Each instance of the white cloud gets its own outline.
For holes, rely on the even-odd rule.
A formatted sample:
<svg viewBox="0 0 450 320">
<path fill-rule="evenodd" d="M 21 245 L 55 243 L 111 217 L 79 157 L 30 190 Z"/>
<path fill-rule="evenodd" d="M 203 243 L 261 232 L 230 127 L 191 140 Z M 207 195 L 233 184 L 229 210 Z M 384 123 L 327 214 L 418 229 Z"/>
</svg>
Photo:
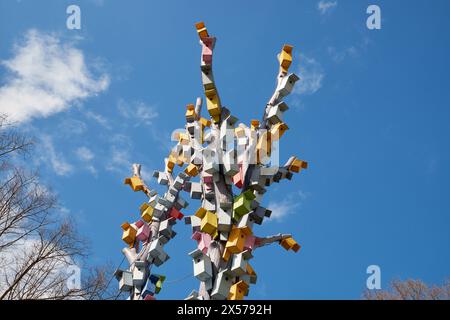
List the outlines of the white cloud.
<svg viewBox="0 0 450 320">
<path fill-rule="evenodd" d="M 102 126 L 107 129 L 111 129 L 111 127 L 109 121 L 103 116 L 99 114 L 95 113 L 91 111 L 87 111 L 85 114 L 85 116 L 89 119 L 93 120 Z"/>
<path fill-rule="evenodd" d="M 80 147 L 75 150 L 75 153 L 79 160 L 80 160 L 85 163 L 85 169 L 89 171 L 90 173 L 96 177 L 98 173 L 97 170 L 92 163 L 95 157 L 94 153 L 88 148 L 84 146 Z"/>
<path fill-rule="evenodd" d="M 88 148 L 84 146 L 76 149 L 75 152 L 79 159 L 85 162 L 89 162 L 94 159 L 94 155 L 92 151 Z"/>
<path fill-rule="evenodd" d="M 337 1 L 326 1 L 320 0 L 317 5 L 317 9 L 319 10 L 320 14 L 324 15 L 325 14 L 332 11 L 333 9 L 337 7 L 338 3 Z"/>
<path fill-rule="evenodd" d="M 352 45 L 344 46 L 346 47 L 337 48 L 333 46 L 328 46 L 327 51 L 332 60 L 337 63 L 340 63 L 347 59 L 354 59 L 362 57 L 372 44 L 373 44 L 369 37 L 364 37 L 356 43 Z"/>
<path fill-rule="evenodd" d="M 59 123 L 58 128 L 59 134 L 64 133 L 64 135 L 71 136 L 76 135 L 80 135 L 84 134 L 87 130 L 87 124 L 82 121 L 74 119 L 64 119 L 63 121 Z"/>
<path fill-rule="evenodd" d="M 299 72 L 300 80 L 293 92 L 299 95 L 308 95 L 316 93 L 322 86 L 325 74 L 321 65 L 314 58 L 310 58 L 304 55 L 300 55 Z"/>
<path fill-rule="evenodd" d="M 158 113 L 154 107 L 148 105 L 141 101 L 127 102 L 122 99 L 118 102 L 117 108 L 119 112 L 124 118 L 132 120 L 137 127 L 142 124 L 146 125 L 150 125 L 152 122 L 152 120 L 158 117 Z"/>
<path fill-rule="evenodd" d="M 113 146 L 111 149 L 111 155 L 110 160 L 106 167 L 107 170 L 118 173 L 121 175 L 128 175 L 131 171 L 131 166 L 132 162 L 130 158 L 130 155 L 129 150 L 123 149 L 117 146 Z"/>
<path fill-rule="evenodd" d="M 73 166 L 65 160 L 64 156 L 56 151 L 51 136 L 43 134 L 40 138 L 42 144 L 42 148 L 41 161 L 50 165 L 55 172 L 57 174 L 61 176 L 66 176 L 73 172 Z"/>
<path fill-rule="evenodd" d="M 359 56 L 359 50 L 354 46 L 350 46 L 339 50 L 332 46 L 329 46 L 327 49 L 328 53 L 331 57 L 333 61 L 339 63 L 343 61 L 347 58 L 355 58 Z"/>
<path fill-rule="evenodd" d="M 49 116 L 67 109 L 77 102 L 106 90 L 109 85 L 109 75 L 103 74 L 97 79 L 93 77 L 85 62 L 83 52 L 73 46 L 73 43 L 63 43 L 56 35 L 44 33 L 33 29 L 27 32 L 22 42 L 15 45 L 14 50 L 14 57 L 0 63 L 7 69 L 8 75 L 5 80 L 5 84 L 0 89 L 0 112 L 8 114 L 13 121 L 22 122 L 36 118 Z"/>
<path fill-rule="evenodd" d="M 273 210 L 270 218 L 271 221 L 281 221 L 287 216 L 293 214 L 299 210 L 303 202 L 309 195 L 309 194 L 299 190 L 298 192 L 290 194 L 285 197 L 280 201 L 271 201 L 268 205 L 268 209 Z"/>
</svg>

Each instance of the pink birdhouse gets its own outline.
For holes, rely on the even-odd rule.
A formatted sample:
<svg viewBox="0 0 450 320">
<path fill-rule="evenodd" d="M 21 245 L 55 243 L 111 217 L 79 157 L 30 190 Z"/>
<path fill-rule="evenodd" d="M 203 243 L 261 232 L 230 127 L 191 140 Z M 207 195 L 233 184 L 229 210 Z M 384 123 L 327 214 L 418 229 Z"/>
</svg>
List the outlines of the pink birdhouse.
<svg viewBox="0 0 450 320">
<path fill-rule="evenodd" d="M 197 231 L 195 231 L 192 236 L 191 238 L 194 240 L 196 240 L 198 245 L 198 249 L 202 251 L 205 255 L 206 254 L 209 246 L 212 240 L 212 239 L 211 235 Z"/>
<path fill-rule="evenodd" d="M 140 241 L 147 241 L 150 236 L 150 234 L 151 232 L 149 227 L 148 224 L 144 223 L 142 223 L 137 232 L 136 238 Z"/>
<path fill-rule="evenodd" d="M 214 45 L 214 38 L 205 38 L 201 40 L 203 41 L 202 48 L 202 59 L 205 64 L 212 64 L 212 57 Z"/>
</svg>

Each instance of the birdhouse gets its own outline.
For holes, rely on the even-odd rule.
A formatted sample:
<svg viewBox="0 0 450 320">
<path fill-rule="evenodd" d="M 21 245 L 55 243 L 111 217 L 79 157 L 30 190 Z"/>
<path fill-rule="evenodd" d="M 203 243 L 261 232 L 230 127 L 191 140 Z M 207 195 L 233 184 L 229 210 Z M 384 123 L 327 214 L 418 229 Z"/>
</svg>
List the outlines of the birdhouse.
<svg viewBox="0 0 450 320">
<path fill-rule="evenodd" d="M 190 164 L 185 168 L 184 172 L 189 175 L 189 176 L 194 177 L 198 175 L 198 170 L 197 166 L 191 163 L 192 164 Z"/>
<path fill-rule="evenodd" d="M 253 257 L 250 250 L 247 250 L 237 254 L 232 255 L 231 273 L 232 272 L 234 276 L 238 277 L 246 273 L 247 273 L 247 269 L 248 259 L 249 261 Z"/>
<path fill-rule="evenodd" d="M 212 271 L 212 265 L 210 257 L 204 254 L 201 250 L 197 249 L 189 253 L 193 260 L 194 272 L 194 276 L 201 281 L 206 281 L 211 278 L 213 274 Z"/>
<path fill-rule="evenodd" d="M 124 184 L 129 184 L 133 191 L 143 191 L 144 189 L 144 184 L 141 179 L 137 176 L 132 176 L 134 177 L 127 178 L 124 180 Z"/>
<path fill-rule="evenodd" d="M 238 228 L 249 227 L 250 229 L 253 228 L 254 221 L 250 213 L 247 214 L 243 215 L 239 221 L 237 225 Z"/>
<path fill-rule="evenodd" d="M 308 163 L 299 159 L 295 158 L 295 159 L 289 167 L 289 171 L 299 173 L 301 169 L 307 169 L 308 165 Z"/>
<path fill-rule="evenodd" d="M 191 182 L 191 187 L 189 193 L 190 191 L 190 197 L 193 199 L 201 199 L 202 193 L 203 195 L 202 188 L 202 187 L 200 183 L 193 182 L 192 184 Z"/>
<path fill-rule="evenodd" d="M 271 128 L 270 132 L 272 141 L 276 141 L 280 139 L 289 128 L 285 123 L 278 123 L 274 125 Z"/>
<path fill-rule="evenodd" d="M 237 228 L 233 225 L 232 229 L 225 247 L 230 253 L 236 254 L 241 252 L 244 250 L 244 246 L 245 242 L 247 236 L 251 235 L 252 233 L 251 229 L 247 227 L 241 228 Z"/>
<path fill-rule="evenodd" d="M 280 242 L 280 245 L 287 250 L 294 250 L 292 251 L 297 252 L 300 250 L 301 246 L 291 237 L 288 238 L 284 239 Z"/>
<path fill-rule="evenodd" d="M 255 200 L 255 197 L 252 191 L 253 190 L 248 190 L 236 197 L 233 204 L 233 219 L 238 220 L 244 215 L 250 212 L 251 210 L 251 203 L 254 198 Z"/>
<path fill-rule="evenodd" d="M 149 255 L 154 258 L 156 258 L 164 253 L 163 248 L 163 244 L 161 238 L 164 236 L 160 236 L 159 238 L 152 241 L 150 245 L 149 251 Z"/>
<path fill-rule="evenodd" d="M 204 89 L 205 90 L 209 90 L 215 88 L 213 75 L 211 69 L 206 65 L 207 66 L 202 66 L 201 70 L 202 72 L 202 82 Z"/>
<path fill-rule="evenodd" d="M 191 238 L 194 240 L 196 240 L 198 244 L 197 247 L 200 250 L 205 254 L 207 253 L 208 249 L 209 246 L 212 240 L 212 238 L 210 234 L 197 231 L 195 231 L 192 236 Z"/>
<path fill-rule="evenodd" d="M 171 239 L 173 231 L 172 230 L 172 224 L 171 219 L 167 219 L 162 221 L 161 220 L 159 227 L 159 234 L 163 236 L 168 239 Z"/>
<path fill-rule="evenodd" d="M 203 232 L 205 232 L 211 235 L 213 235 L 216 233 L 218 225 L 217 217 L 215 213 L 208 211 L 207 210 L 202 219 L 200 229 Z"/>
<path fill-rule="evenodd" d="M 188 104 L 186 108 L 187 110 L 185 115 L 187 122 L 191 122 L 195 121 L 196 118 L 195 107 L 193 104 Z"/>
<path fill-rule="evenodd" d="M 153 208 L 150 204 L 146 203 L 143 203 L 140 208 L 141 216 L 141 217 L 144 221 L 148 223 L 151 222 L 153 215 Z"/>
<path fill-rule="evenodd" d="M 231 230 L 232 222 L 231 215 L 228 211 L 221 209 L 217 211 L 218 221 L 218 230 L 224 232 L 228 232 Z"/>
<path fill-rule="evenodd" d="M 133 276 L 131 271 L 125 270 L 118 269 L 117 271 L 116 269 L 115 276 L 116 278 L 119 282 L 119 290 L 122 291 L 130 291 L 133 287 Z"/>
<path fill-rule="evenodd" d="M 150 235 L 150 229 L 147 223 L 144 222 L 140 220 L 142 223 L 142 225 L 141 223 L 137 232 L 136 237 L 139 241 L 147 241 Z"/>
<path fill-rule="evenodd" d="M 284 45 L 281 52 L 278 56 L 278 58 L 282 72 L 287 73 L 290 66 L 292 62 L 292 51 L 293 47 L 290 45 Z"/>
<path fill-rule="evenodd" d="M 200 22 L 195 24 L 198 34 L 201 40 L 202 39 L 209 37 L 207 30 L 203 22 Z"/>
<path fill-rule="evenodd" d="M 234 279 L 233 275 L 231 274 L 230 270 L 227 269 L 222 271 L 217 274 L 217 277 L 213 288 L 211 293 L 211 297 L 216 300 L 223 300 L 227 298 L 229 294 L 231 286 L 232 286 Z"/>
<path fill-rule="evenodd" d="M 159 267 L 160 266 L 168 260 L 170 259 L 170 257 L 167 253 L 163 252 L 161 254 L 153 259 L 153 263 L 157 266 Z"/>
<path fill-rule="evenodd" d="M 137 260 L 139 261 L 134 261 L 133 276 L 133 285 L 139 287 L 144 285 L 147 276 L 146 263 L 146 262 Z"/>
<path fill-rule="evenodd" d="M 270 107 L 267 117 L 267 119 L 271 124 L 275 124 L 283 122 L 283 114 L 288 108 L 287 104 L 285 102 L 281 102 L 276 105 Z"/>
<path fill-rule="evenodd" d="M 277 89 L 278 94 L 279 92 L 280 98 L 288 95 L 292 92 L 295 82 L 299 80 L 298 76 L 294 74 L 290 74 L 290 75 L 283 77 Z"/>
<path fill-rule="evenodd" d="M 181 212 L 174 207 L 172 207 L 169 212 L 169 216 L 173 218 L 174 219 L 181 220 L 184 216 Z"/>
<path fill-rule="evenodd" d="M 161 291 L 163 282 L 164 282 L 166 277 L 164 276 L 159 275 L 158 278 L 158 279 L 155 284 L 155 293 L 157 294 Z"/>
<path fill-rule="evenodd" d="M 261 225 L 263 221 L 264 217 L 270 217 L 272 211 L 260 206 L 259 206 L 250 213 L 251 217 L 256 224 Z"/>
<path fill-rule="evenodd" d="M 202 38 L 202 59 L 203 63 L 207 65 L 211 65 L 212 64 L 212 60 L 214 45 L 215 40 L 216 39 L 207 37 L 208 38 Z"/>
<path fill-rule="evenodd" d="M 228 296 L 228 300 L 243 300 L 245 295 L 247 295 L 248 289 L 249 288 L 248 284 L 241 280 L 242 281 L 240 281 L 236 283 L 231 286 L 230 291 Z"/>
<path fill-rule="evenodd" d="M 211 117 L 217 122 L 216 119 L 213 118 L 218 117 L 220 117 L 221 111 L 220 101 L 218 96 L 217 95 L 213 95 L 209 97 L 206 97 L 207 107 L 207 109 Z"/>
<path fill-rule="evenodd" d="M 233 176 L 232 181 L 235 186 L 240 189 L 243 187 L 244 179 L 243 169 L 242 165 L 239 165 L 239 171 Z"/>
<path fill-rule="evenodd" d="M 134 244 L 136 237 L 137 232 L 136 228 L 131 225 L 127 222 L 126 222 L 121 225 L 121 226 L 123 230 L 122 240 L 126 243 L 131 246 Z"/>
</svg>

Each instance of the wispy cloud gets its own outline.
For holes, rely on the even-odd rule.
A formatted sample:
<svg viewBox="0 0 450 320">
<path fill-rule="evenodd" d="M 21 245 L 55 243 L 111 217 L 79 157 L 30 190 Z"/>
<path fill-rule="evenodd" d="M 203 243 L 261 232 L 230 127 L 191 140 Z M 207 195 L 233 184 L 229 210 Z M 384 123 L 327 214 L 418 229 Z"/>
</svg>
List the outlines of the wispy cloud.
<svg viewBox="0 0 450 320">
<path fill-rule="evenodd" d="M 268 207 L 272 212 L 270 219 L 272 221 L 282 221 L 287 216 L 293 214 L 299 210 L 303 202 L 309 197 L 309 193 L 304 192 L 300 190 L 297 192 L 289 194 L 281 200 L 277 200 L 269 202 Z"/>
<path fill-rule="evenodd" d="M 125 118 L 133 121 L 135 127 L 143 124 L 146 125 L 150 125 L 154 119 L 158 117 L 158 113 L 155 108 L 141 101 L 128 102 L 122 99 L 121 98 L 118 102 L 117 108 L 121 116 Z"/>
<path fill-rule="evenodd" d="M 58 134 L 62 133 L 66 136 L 80 135 L 84 134 L 87 130 L 87 126 L 85 122 L 79 120 L 73 119 L 68 118 L 61 121 L 58 125 Z"/>
<path fill-rule="evenodd" d="M 4 79 L 4 84 L 0 89 L 0 112 L 8 114 L 12 121 L 22 122 L 41 117 L 47 117 L 53 114 L 66 110 L 76 103 L 84 99 L 97 94 L 107 89 L 109 85 L 109 76 L 105 73 L 95 79 L 87 65 L 82 51 L 78 49 L 70 42 L 63 42 L 57 35 L 41 32 L 33 28 L 26 33 L 23 40 L 15 45 L 13 58 L 0 63 L 6 68 L 8 76 Z"/>
<path fill-rule="evenodd" d="M 342 49 L 338 49 L 330 45 L 327 49 L 328 53 L 334 62 L 335 62 L 339 63 L 343 61 L 347 58 L 354 58 L 358 56 L 359 54 L 357 48 L 354 46 L 349 46 Z"/>
<path fill-rule="evenodd" d="M 66 160 L 63 154 L 56 151 L 54 145 L 53 140 L 51 136 L 46 134 L 40 135 L 40 141 L 42 145 L 42 151 L 40 157 L 41 162 L 48 163 L 56 174 L 62 176 L 70 175 L 73 171 L 73 166 L 68 162 Z"/>
<path fill-rule="evenodd" d="M 92 151 L 88 148 L 84 146 L 76 149 L 75 152 L 78 158 L 83 161 L 88 162 L 94 159 L 94 155 Z"/>
<path fill-rule="evenodd" d="M 327 52 L 333 61 L 337 63 L 340 63 L 347 59 L 354 59 L 360 57 L 365 52 L 366 52 L 371 43 L 370 39 L 367 37 L 363 37 L 358 43 L 346 46 L 339 48 L 334 47 L 336 46 L 330 46 L 327 48 Z"/>
<path fill-rule="evenodd" d="M 322 0 L 318 2 L 317 7 L 321 15 L 325 15 L 325 14 L 329 13 L 337 7 L 338 3 L 337 1 L 324 1 Z"/>
<path fill-rule="evenodd" d="M 88 148 L 85 146 L 84 146 L 77 148 L 75 151 L 75 153 L 79 160 L 80 160 L 84 163 L 85 167 L 89 172 L 95 176 L 97 176 L 97 170 L 92 163 L 95 157 L 94 153 Z"/>
<path fill-rule="evenodd" d="M 86 113 L 85 111 L 85 116 L 89 119 L 93 120 L 94 121 L 98 124 L 107 129 L 111 129 L 110 121 L 109 121 L 103 116 L 92 111 L 87 111 Z"/>
<path fill-rule="evenodd" d="M 320 63 L 313 58 L 308 57 L 305 55 L 300 55 L 299 72 L 300 80 L 294 89 L 294 93 L 300 95 L 310 95 L 316 93 L 322 86 L 325 75 L 324 71 Z"/>
</svg>

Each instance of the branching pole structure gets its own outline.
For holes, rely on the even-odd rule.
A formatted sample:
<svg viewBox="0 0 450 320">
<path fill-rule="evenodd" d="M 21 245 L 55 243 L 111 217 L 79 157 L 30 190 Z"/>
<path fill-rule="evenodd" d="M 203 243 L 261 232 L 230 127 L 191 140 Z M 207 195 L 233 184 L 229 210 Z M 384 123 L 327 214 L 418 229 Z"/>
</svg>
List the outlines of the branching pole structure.
<svg viewBox="0 0 450 320">
<path fill-rule="evenodd" d="M 265 237 L 256 236 L 253 231 L 255 225 L 261 225 L 271 215 L 271 211 L 261 205 L 262 197 L 271 185 L 285 179 L 291 180 L 293 174 L 307 168 L 308 163 L 293 156 L 283 165 L 278 164 L 278 142 L 288 128 L 282 117 L 289 106 L 282 100 L 290 94 L 299 78 L 288 70 L 292 62 L 292 46 L 284 45 L 278 57 L 280 67 L 275 91 L 267 104 L 261 121 L 252 120 L 249 128 L 243 123 L 237 124 L 238 119 L 232 115 L 229 109 L 222 105 L 214 79 L 212 66 L 213 54 L 216 38 L 209 35 L 204 23 L 200 22 L 196 26 L 202 48 L 201 57 L 201 76 L 206 102 L 206 107 L 210 120 L 202 117 L 202 99 L 197 97 L 196 104 L 187 104 L 185 131 L 175 134 L 178 142 L 165 160 L 165 171 L 155 171 L 153 175 L 158 183 L 167 187 L 167 192 L 161 195 L 147 186 L 141 177 L 139 164 L 133 164 L 133 175 L 124 181 L 135 191 L 143 191 L 149 199 L 140 208 L 141 217 L 136 223 L 123 223 L 123 240 L 129 245 L 122 250 L 130 266 L 127 270 L 116 270 L 120 290 L 129 292 L 130 299 L 154 300 L 166 277 L 151 273 L 152 265 L 160 266 L 170 258 L 163 248 L 176 234 L 172 227 L 182 218 L 192 229 L 192 239 L 198 243 L 196 249 L 189 253 L 193 260 L 194 275 L 200 282 L 199 290 L 192 291 L 186 299 L 211 300 L 241 300 L 248 294 L 250 285 L 256 283 L 257 275 L 249 262 L 257 248 L 277 242 L 287 250 L 299 251 L 300 245 L 288 234 L 281 234 Z M 201 205 L 194 215 L 185 216 L 180 212 L 189 205 L 181 196 L 182 191 L 188 193 L 190 198 L 200 200 Z M 174 173 L 176 165 L 180 167 L 178 174 Z"/>
</svg>

